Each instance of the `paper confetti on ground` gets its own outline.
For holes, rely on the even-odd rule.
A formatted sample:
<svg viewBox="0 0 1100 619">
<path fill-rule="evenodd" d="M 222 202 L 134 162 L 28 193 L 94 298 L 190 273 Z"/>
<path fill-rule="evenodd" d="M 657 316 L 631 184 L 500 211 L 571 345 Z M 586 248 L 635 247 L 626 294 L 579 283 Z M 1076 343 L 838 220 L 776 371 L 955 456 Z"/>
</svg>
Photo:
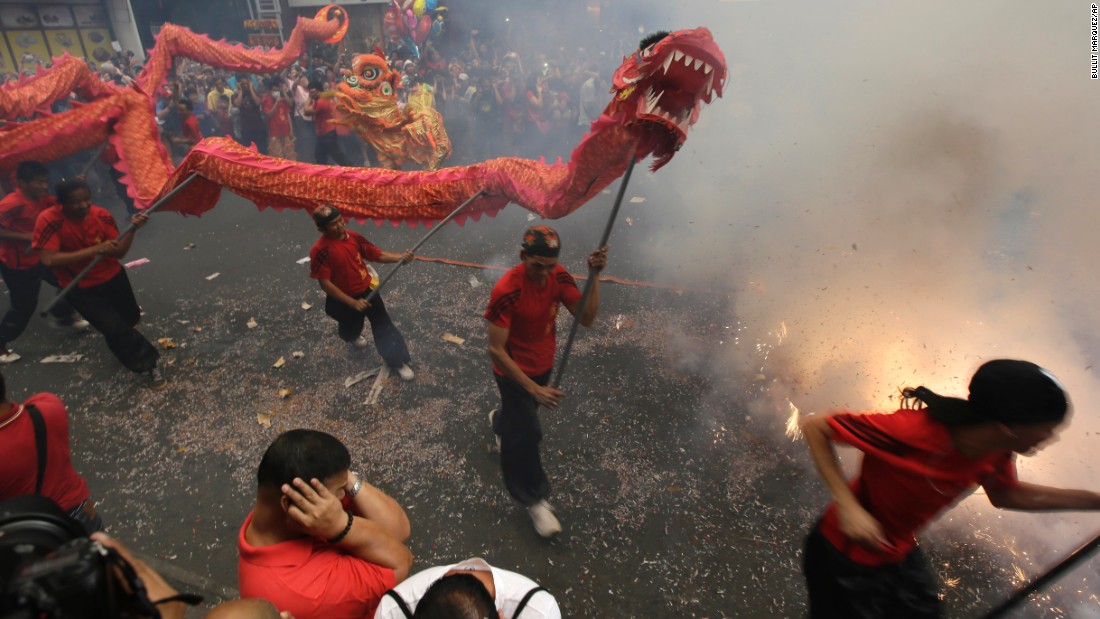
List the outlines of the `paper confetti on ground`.
<svg viewBox="0 0 1100 619">
<path fill-rule="evenodd" d="M 138 266 L 149 263 L 151 261 L 147 258 L 141 258 L 125 263 L 124 266 L 126 268 L 130 268 Z"/>
<path fill-rule="evenodd" d="M 645 202 L 645 198 L 636 196 L 630 199 L 630 203 L 633 204 L 640 204 Z"/>
<path fill-rule="evenodd" d="M 296 261 L 297 264 L 304 264 L 309 263 L 311 259 L 307 256 Z"/>
<path fill-rule="evenodd" d="M 449 342 L 459 345 L 464 345 L 465 339 L 452 334 L 448 332 L 443 334 L 442 339 Z"/>
<path fill-rule="evenodd" d="M 220 272 L 216 272 L 206 277 L 205 279 L 209 281 L 214 279 L 220 276 Z"/>
<path fill-rule="evenodd" d="M 281 356 L 274 362 L 273 367 L 276 368 L 280 368 L 286 365 L 286 358 Z"/>
<path fill-rule="evenodd" d="M 163 338 L 159 338 L 158 342 L 162 347 L 164 349 L 172 349 L 177 347 L 177 345 L 172 338 L 168 337 Z"/>
<path fill-rule="evenodd" d="M 344 384 L 345 388 L 350 387 L 378 374 L 381 370 L 381 366 L 370 370 L 361 372 L 345 379 Z"/>
<path fill-rule="evenodd" d="M 74 363 L 82 360 L 84 355 L 80 354 L 68 354 L 66 355 L 51 355 L 46 357 L 41 360 L 41 363 Z"/>
<path fill-rule="evenodd" d="M 259 325 L 254 317 L 250 317 L 246 324 L 246 326 L 250 329 L 254 329 Z"/>
<path fill-rule="evenodd" d="M 303 301 L 300 307 L 304 310 L 308 310 L 312 308 L 313 306 L 312 304 Z"/>
</svg>

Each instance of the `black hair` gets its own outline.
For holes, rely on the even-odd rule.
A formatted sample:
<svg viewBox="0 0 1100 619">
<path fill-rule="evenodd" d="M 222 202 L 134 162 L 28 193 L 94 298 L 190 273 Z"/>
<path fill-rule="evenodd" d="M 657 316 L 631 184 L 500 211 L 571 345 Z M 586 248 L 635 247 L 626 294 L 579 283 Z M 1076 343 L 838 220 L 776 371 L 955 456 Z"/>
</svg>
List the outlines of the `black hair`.
<svg viewBox="0 0 1100 619">
<path fill-rule="evenodd" d="M 0 372 L 0 401 L 7 402 L 6 391 L 6 383 L 2 372 Z"/>
<path fill-rule="evenodd" d="M 91 191 L 90 187 L 86 181 L 79 179 L 66 179 L 58 183 L 55 188 L 55 195 L 58 202 L 64 205 L 68 203 L 74 193 L 81 189 Z"/>
<path fill-rule="evenodd" d="M 659 31 L 648 35 L 639 42 L 639 50 L 644 50 L 670 35 L 670 32 L 666 31 Z"/>
<path fill-rule="evenodd" d="M 189 99 L 183 98 L 177 102 L 182 105 L 189 111 L 193 111 L 193 104 Z"/>
<path fill-rule="evenodd" d="M 44 164 L 37 161 L 23 161 L 17 166 L 16 177 L 17 181 L 28 183 L 38 178 L 51 176 L 49 170 Z"/>
<path fill-rule="evenodd" d="M 308 89 L 324 90 L 324 86 L 323 82 L 317 79 L 311 79 L 308 84 Z"/>
<path fill-rule="evenodd" d="M 923 386 L 913 388 L 906 388 L 902 390 L 902 407 L 907 408 L 920 409 L 925 407 L 932 418 L 948 427 L 957 427 L 981 424 L 990 421 L 977 415 L 966 399 L 941 396 Z"/>
<path fill-rule="evenodd" d="M 472 574 L 461 573 L 443 577 L 432 584 L 418 602 L 412 618 L 416 619 L 491 619 L 498 616 L 495 602 L 482 582 Z"/>
<path fill-rule="evenodd" d="M 343 443 L 333 436 L 319 431 L 303 429 L 297 429 L 283 433 L 269 446 L 261 460 L 257 473 L 258 486 L 279 488 L 284 484 L 290 484 L 296 477 L 308 481 L 314 478 L 323 481 L 333 476 L 348 470 L 350 466 L 350 455 Z"/>
</svg>

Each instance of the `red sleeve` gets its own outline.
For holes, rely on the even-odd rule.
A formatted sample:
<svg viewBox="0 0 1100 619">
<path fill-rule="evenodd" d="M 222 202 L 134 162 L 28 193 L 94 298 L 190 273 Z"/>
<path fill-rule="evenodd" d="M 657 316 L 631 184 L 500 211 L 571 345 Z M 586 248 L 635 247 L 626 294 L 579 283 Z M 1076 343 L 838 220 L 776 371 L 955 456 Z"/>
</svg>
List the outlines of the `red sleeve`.
<svg viewBox="0 0 1100 619">
<path fill-rule="evenodd" d="M 6 229 L 10 228 L 10 224 L 12 220 L 17 218 L 23 206 L 22 202 L 18 198 L 18 194 L 14 192 L 0 200 L 0 226 Z"/>
<path fill-rule="evenodd" d="M 578 288 L 575 280 L 569 272 L 559 265 L 555 274 L 556 279 L 560 287 L 559 294 L 560 301 L 568 307 L 571 305 L 580 301 L 582 294 Z"/>
<path fill-rule="evenodd" d="M 90 214 L 95 216 L 100 224 L 105 239 L 117 239 L 119 235 L 119 231 L 116 222 L 108 210 L 93 205 L 94 212 Z"/>
<path fill-rule="evenodd" d="M 33 235 L 32 245 L 35 249 L 51 251 L 60 251 L 61 247 L 60 231 L 63 222 L 58 218 L 51 216 L 51 211 L 45 211 L 37 217 Z"/>
<path fill-rule="evenodd" d="M 904 411 L 889 414 L 859 414 L 844 412 L 831 416 L 827 420 L 834 433 L 834 441 L 850 445 L 866 453 L 870 453 L 886 459 L 893 459 L 904 456 L 911 448 L 906 434 L 913 426 L 911 419 Z"/>
<path fill-rule="evenodd" d="M 520 296 L 520 290 L 506 285 L 501 282 L 493 288 L 489 305 L 483 316 L 486 320 L 495 325 L 506 329 L 510 329 L 513 308 Z"/>
<path fill-rule="evenodd" d="M 988 491 L 992 491 L 1003 490 L 1013 488 L 1019 485 L 1019 481 L 1015 464 L 1016 458 L 1015 454 L 1011 452 L 1005 452 L 1004 457 L 995 464 L 995 470 L 978 481 Z"/>
<path fill-rule="evenodd" d="M 359 248 L 360 254 L 367 262 L 377 262 L 381 257 L 381 250 L 361 236 L 362 235 L 355 234 L 356 241 Z"/>
<path fill-rule="evenodd" d="M 331 280 L 332 275 L 329 249 L 315 244 L 310 253 L 310 277 L 316 279 L 326 279 Z"/>
</svg>

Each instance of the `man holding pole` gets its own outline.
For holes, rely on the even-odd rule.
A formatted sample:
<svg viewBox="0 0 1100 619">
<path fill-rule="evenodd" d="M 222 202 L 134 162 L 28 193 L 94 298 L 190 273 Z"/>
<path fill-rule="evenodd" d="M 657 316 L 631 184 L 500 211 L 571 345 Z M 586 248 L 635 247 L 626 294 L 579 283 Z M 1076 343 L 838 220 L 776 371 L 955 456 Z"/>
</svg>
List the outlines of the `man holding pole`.
<svg viewBox="0 0 1100 619">
<path fill-rule="evenodd" d="M 89 186 L 82 180 L 68 180 L 59 184 L 56 190 L 58 205 L 43 211 L 38 217 L 34 230 L 32 246 L 41 252 L 42 263 L 53 269 L 62 287 L 67 286 L 89 264 L 96 263 L 69 293 L 67 300 L 97 330 L 103 334 L 112 353 L 129 369 L 146 377 L 151 388 L 161 389 L 168 383 L 157 366 L 159 351 L 135 328 L 140 320 L 140 311 L 127 276 L 118 259 L 127 253 L 133 241 L 133 233 L 120 236 L 113 217 L 103 208 L 93 205 Z M 147 222 L 147 214 L 140 212 L 133 215 L 131 222 L 134 228 L 139 228 Z"/>
<path fill-rule="evenodd" d="M 376 348 L 387 365 L 396 370 L 402 380 L 411 381 L 416 376 L 409 366 L 410 357 L 404 338 L 391 319 L 380 296 L 371 292 L 379 285 L 366 262 L 390 263 L 411 262 L 415 257 L 411 250 L 403 253 L 387 252 L 375 246 L 358 233 L 346 230 L 343 216 L 334 206 L 322 205 L 313 212 L 312 216 L 321 236 L 310 251 L 311 277 L 318 280 L 321 288 L 326 294 L 325 313 L 337 321 L 339 337 L 359 348 L 365 348 L 368 342 L 362 334 L 365 320 L 369 320 Z"/>
<path fill-rule="evenodd" d="M 25 161 L 18 165 L 16 173 L 16 190 L 0 201 L 0 272 L 9 291 L 11 307 L 0 322 L 0 364 L 7 364 L 21 359 L 20 355 L 10 350 L 7 345 L 20 336 L 27 326 L 37 307 L 42 280 L 56 287 L 58 283 L 53 273 L 40 263 L 39 254 L 30 247 L 32 234 L 38 214 L 57 203 L 49 193 L 49 171 L 41 162 Z M 78 316 L 69 304 L 59 301 L 50 311 L 55 326 L 85 329 L 90 325 Z"/>
<path fill-rule="evenodd" d="M 561 532 L 561 526 L 548 502 L 549 484 L 541 462 L 539 446 L 542 436 L 537 414 L 539 405 L 555 410 L 565 393 L 549 385 L 556 349 L 556 319 L 560 303 L 586 328 L 595 322 L 599 304 L 599 278 L 591 282 L 590 294 L 581 312 L 581 295 L 572 276 L 558 262 L 561 242 L 556 231 L 546 226 L 535 226 L 525 231 L 520 253 L 520 263 L 508 271 L 495 285 L 484 317 L 488 322 L 488 349 L 501 398 L 501 407 L 490 412 L 490 419 L 500 447 L 502 472 L 507 489 L 527 510 L 539 535 L 549 537 Z M 594 276 L 607 265 L 607 249 L 605 245 L 588 256 L 588 264 Z"/>
</svg>

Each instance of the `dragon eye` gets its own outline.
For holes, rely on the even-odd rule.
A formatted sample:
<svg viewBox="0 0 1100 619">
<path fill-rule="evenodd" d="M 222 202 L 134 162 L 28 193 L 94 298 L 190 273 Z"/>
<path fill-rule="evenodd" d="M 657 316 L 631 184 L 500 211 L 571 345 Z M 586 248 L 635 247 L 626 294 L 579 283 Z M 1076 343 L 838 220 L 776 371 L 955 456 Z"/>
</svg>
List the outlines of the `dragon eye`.
<svg viewBox="0 0 1100 619">
<path fill-rule="evenodd" d="M 358 87 L 359 83 L 359 78 L 354 75 L 350 75 L 345 80 L 348 85 L 352 87 Z"/>
<path fill-rule="evenodd" d="M 363 75 L 364 79 L 369 80 L 373 80 L 378 78 L 380 73 L 379 69 L 375 67 L 371 67 L 363 70 Z"/>
<path fill-rule="evenodd" d="M 383 95 L 388 96 L 393 95 L 393 88 L 388 82 L 384 82 L 381 87 L 381 91 Z"/>
</svg>

